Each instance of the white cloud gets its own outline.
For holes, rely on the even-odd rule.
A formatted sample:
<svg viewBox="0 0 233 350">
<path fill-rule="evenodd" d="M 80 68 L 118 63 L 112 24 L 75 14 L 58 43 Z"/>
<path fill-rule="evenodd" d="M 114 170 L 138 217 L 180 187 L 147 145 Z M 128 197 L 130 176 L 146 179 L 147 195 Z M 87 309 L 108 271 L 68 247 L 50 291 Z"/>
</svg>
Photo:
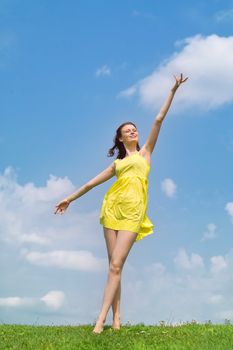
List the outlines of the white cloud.
<svg viewBox="0 0 233 350">
<path fill-rule="evenodd" d="M 225 209 L 231 218 L 232 220 L 233 218 L 233 202 L 228 202 L 225 207 Z"/>
<path fill-rule="evenodd" d="M 27 305 L 32 302 L 31 301 L 30 299 L 17 297 L 9 297 L 5 298 L 0 298 L 0 306 L 16 307 L 18 306 Z"/>
<path fill-rule="evenodd" d="M 184 75 L 189 77 L 188 81 L 180 87 L 175 96 L 174 102 L 176 111 L 194 107 L 203 110 L 211 110 L 233 101 L 233 80 L 230 73 L 233 69 L 233 36 L 223 37 L 214 34 L 207 36 L 198 35 L 185 39 L 175 44 L 179 51 L 175 52 L 163 62 L 148 76 L 144 78 L 125 90 L 120 92 L 119 96 L 125 96 L 127 97 L 138 94 L 140 102 L 143 106 L 154 110 L 160 107 L 171 87 L 174 82 L 173 74 L 179 75 L 182 71 Z"/>
<path fill-rule="evenodd" d="M 166 266 L 163 262 L 155 261 L 146 266 L 134 266 L 130 262 L 126 262 L 122 282 L 124 286 L 122 290 L 121 313 L 121 318 L 124 322 L 128 321 L 136 323 L 143 322 L 150 324 L 163 320 L 167 323 L 173 325 L 181 324 L 187 321 L 195 320 L 202 322 L 209 320 L 219 323 L 230 316 L 233 309 L 232 287 L 233 279 L 232 271 L 233 263 L 233 250 L 229 251 L 220 261 L 225 261 L 228 268 L 221 269 L 219 273 L 213 273 L 211 261 L 215 261 L 215 265 L 219 265 L 216 259 L 211 259 L 205 263 L 203 257 L 196 253 L 188 252 L 183 247 L 174 256 L 175 265 L 178 269 L 169 268 L 169 259 L 165 258 L 167 262 Z M 105 280 L 102 279 L 98 287 L 89 294 L 90 289 L 85 297 L 83 292 L 77 294 L 73 289 L 69 295 L 69 299 L 64 306 L 65 297 L 58 291 L 51 291 L 42 297 L 36 298 L 22 298 L 22 300 L 17 300 L 7 301 L 8 298 L 0 298 L 0 304 L 2 307 L 11 304 L 11 309 L 16 310 L 14 316 L 18 310 L 18 319 L 22 319 L 23 312 L 29 307 L 29 299 L 31 299 L 31 309 L 35 310 L 39 309 L 44 311 L 43 320 L 51 324 L 51 315 L 46 320 L 46 311 L 50 309 L 56 311 L 60 308 L 65 312 L 65 318 L 57 312 L 52 321 L 60 324 L 77 322 L 77 316 L 82 319 L 83 323 L 89 322 L 93 312 L 97 314 L 99 311 L 99 301 L 102 297 L 102 287 Z M 94 299 L 91 310 L 87 316 L 88 310 L 86 306 L 90 298 Z M 9 314 L 9 307 L 3 310 Z M 5 314 L 1 312 L 2 317 Z M 77 295 L 79 296 L 77 303 Z"/>
<path fill-rule="evenodd" d="M 222 256 L 214 256 L 209 260 L 211 260 L 211 264 L 212 264 L 211 270 L 213 273 L 217 273 L 227 268 L 227 263 L 224 257 Z"/>
<path fill-rule="evenodd" d="M 97 69 L 95 74 L 96 74 L 97 77 L 102 76 L 109 76 L 111 75 L 111 71 L 109 67 L 107 65 L 103 65 L 103 66 Z"/>
<path fill-rule="evenodd" d="M 49 244 L 51 237 L 47 236 L 49 224 L 48 215 L 52 217 L 52 212 L 51 203 L 60 197 L 65 196 L 66 193 L 74 190 L 74 187 L 68 178 L 61 179 L 51 175 L 49 179 L 44 187 L 37 187 L 32 183 L 27 183 L 22 186 L 17 181 L 17 175 L 12 167 L 8 167 L 0 176 L 0 199 L 1 211 L 0 234 L 0 238 L 5 241 L 15 243 L 15 242 L 24 243 Z"/>
<path fill-rule="evenodd" d="M 145 267 L 145 271 L 148 272 L 158 275 L 160 275 L 164 274 L 165 270 L 166 270 L 165 266 L 161 263 L 160 262 L 158 263 L 153 263 L 150 265 Z"/>
<path fill-rule="evenodd" d="M 65 299 L 65 294 L 61 291 L 50 291 L 44 296 L 40 298 L 31 297 L 33 298 L 12 297 L 0 298 L 0 307 L 9 307 L 13 308 L 18 307 L 29 306 L 33 307 L 40 304 L 41 300 L 46 306 L 55 310 L 57 310 L 62 307 L 63 304 Z"/>
<path fill-rule="evenodd" d="M 133 96 L 137 91 L 137 87 L 135 86 L 131 86 L 133 87 L 130 87 L 127 89 L 119 93 L 118 97 L 128 97 Z"/>
<path fill-rule="evenodd" d="M 17 181 L 17 174 L 13 168 L 14 167 L 7 167 L 2 174 L 0 172 L 0 185 L 1 195 L 0 199 L 9 202 L 12 198 L 7 196 L 11 195 L 15 199 L 21 202 L 21 204 L 34 205 L 36 202 L 36 206 L 41 202 L 50 202 L 64 195 L 68 192 L 74 190 L 74 186 L 66 176 L 64 179 L 58 178 L 52 175 L 49 176 L 49 180 L 46 181 L 46 186 L 42 187 L 37 187 L 31 182 L 26 184 L 22 187 Z"/>
<path fill-rule="evenodd" d="M 212 257 L 209 263 L 204 263 L 204 259 L 201 255 L 194 253 L 189 253 L 183 248 L 178 251 L 174 258 L 175 266 L 180 268 L 173 270 L 169 269 L 159 262 L 154 262 L 146 266 L 141 269 L 135 268 L 135 274 L 131 270 L 125 278 L 124 294 L 131 296 L 122 308 L 127 307 L 127 319 L 134 319 L 135 323 L 140 322 L 145 318 L 148 324 L 153 324 L 162 320 L 169 324 L 173 325 L 182 320 L 183 323 L 187 321 L 197 320 L 199 322 L 204 322 L 208 320 L 219 323 L 226 318 L 232 318 L 233 303 L 232 292 L 233 274 L 232 276 L 233 256 L 233 250 L 229 251 L 224 257 Z M 213 273 L 213 265 L 218 267 L 222 266 L 221 273 Z M 226 262 L 229 268 L 224 268 Z"/>
<path fill-rule="evenodd" d="M 79 245 L 79 250 L 82 245 L 94 246 L 100 245 L 102 237 L 98 231 L 99 225 L 98 218 L 100 209 L 92 212 L 83 212 L 80 204 L 79 209 L 75 209 L 75 203 L 70 205 L 65 214 L 61 215 L 54 215 L 55 205 L 63 198 L 77 189 L 67 177 L 60 178 L 50 175 L 44 186 L 37 186 L 31 182 L 23 185 L 19 184 L 16 173 L 12 167 L 7 167 L 0 176 L 0 205 L 1 209 L 0 232 L 0 240 L 7 242 L 9 244 L 16 245 L 29 246 L 33 245 L 52 246 L 55 250 L 73 247 L 74 244 Z"/>
<path fill-rule="evenodd" d="M 83 213 L 76 209 L 60 216 L 53 215 L 53 203 L 49 199 L 45 189 L 48 183 L 43 187 L 34 186 L 37 200 L 25 188 L 18 183 L 16 175 L 9 168 L 0 178 L 0 204 L 1 208 L 0 237 L 4 239 L 9 236 L 8 244 L 2 245 L 4 250 L 11 254 L 19 253 L 14 262 L 10 260 L 9 269 L 14 270 L 16 261 L 20 263 L 16 284 L 21 285 L 21 272 L 26 267 L 30 273 L 33 281 L 35 275 L 42 285 L 38 286 L 33 286 L 33 290 L 52 283 L 59 285 L 56 274 L 58 273 L 62 282 L 64 274 L 71 273 L 71 281 L 73 272 L 84 271 L 84 267 L 90 268 L 90 271 L 105 271 L 108 265 L 107 259 L 100 259 L 88 250 L 81 250 L 83 244 L 102 247 L 103 242 L 102 231 L 98 233 L 98 211 L 90 213 Z M 126 321 L 153 323 L 160 320 L 167 320 L 176 323 L 180 320 L 191 320 L 195 318 L 203 321 L 207 318 L 220 322 L 233 308 L 232 288 L 233 250 L 227 254 L 212 256 L 205 264 L 203 257 L 196 253 L 189 253 L 184 249 L 180 249 L 174 256 L 174 266 L 169 266 L 170 261 L 168 252 L 167 264 L 154 260 L 150 265 L 135 267 L 128 262 L 125 266 L 126 270 L 123 275 L 124 285 L 122 299 L 122 319 Z M 25 319 L 29 322 L 34 322 L 37 309 L 43 314 L 43 322 L 51 323 L 51 310 L 64 309 L 65 298 L 61 292 L 52 290 L 46 294 L 42 292 L 37 298 L 20 298 L 18 293 L 7 298 L 0 298 L 1 318 L 8 321 Z M 99 311 L 99 301 L 102 297 L 103 276 L 100 272 L 98 276 L 98 284 L 96 289 L 85 294 L 85 287 L 81 290 L 72 289 L 74 283 L 65 286 L 69 292 L 69 301 L 66 305 L 65 314 L 54 313 L 52 322 L 61 324 L 65 322 L 77 322 L 77 315 L 84 322 L 89 322 L 94 310 Z M 28 242 L 27 240 L 37 240 L 38 236 L 49 240 L 49 242 Z M 59 197 L 68 193 L 61 193 L 63 181 L 59 178 L 60 186 L 56 191 L 60 192 Z M 91 297 L 93 305 L 88 312 L 86 305 Z M 51 197 L 55 197 L 50 187 L 58 178 L 54 178 L 49 187 Z M 13 245 L 16 239 L 19 243 L 19 249 Z M 31 286 L 24 284 L 28 294 Z M 38 194 L 38 189 L 42 189 L 43 196 Z M 35 244 L 40 244 L 40 249 L 35 248 Z M 8 278 L 8 274 L 4 274 L 2 278 Z M 19 186 L 23 187 L 20 191 L 16 190 Z M 75 187 L 71 183 L 72 191 Z M 18 229 L 17 235 L 13 232 Z"/>
<path fill-rule="evenodd" d="M 52 175 L 50 175 L 46 183 L 46 186 L 42 187 L 37 187 L 32 183 L 28 183 L 23 186 L 17 185 L 15 189 L 16 195 L 24 202 L 32 204 L 40 202 L 50 202 L 62 196 L 66 193 L 74 190 L 74 187 L 70 180 L 66 177 L 62 179 Z"/>
<path fill-rule="evenodd" d="M 182 269 L 188 269 L 186 270 L 200 268 L 204 267 L 204 264 L 203 259 L 200 255 L 193 253 L 192 252 L 191 257 L 189 257 L 184 249 L 180 249 L 177 255 L 174 259 L 174 261 L 176 266 Z"/>
<path fill-rule="evenodd" d="M 212 223 L 211 223 L 207 225 L 207 231 L 205 231 L 203 236 L 201 240 L 202 241 L 211 239 L 215 239 L 217 236 L 215 232 L 216 230 L 216 225 Z"/>
<path fill-rule="evenodd" d="M 49 307 L 55 310 L 60 309 L 63 304 L 65 299 L 65 295 L 63 292 L 59 291 L 51 291 L 40 299 Z"/>
<path fill-rule="evenodd" d="M 172 179 L 168 178 L 167 178 L 163 180 L 161 184 L 162 191 L 169 197 L 174 197 L 175 193 L 176 193 L 176 189 L 177 187 L 175 183 Z"/>
<path fill-rule="evenodd" d="M 107 263 L 106 259 L 98 258 L 94 257 L 92 253 L 88 251 L 70 251 L 58 250 L 60 251 L 40 252 L 33 251 L 31 252 L 23 252 L 25 259 L 31 263 L 36 265 L 43 266 L 52 266 L 60 268 L 70 269 L 74 270 L 91 271 L 101 271 L 106 269 Z"/>
</svg>

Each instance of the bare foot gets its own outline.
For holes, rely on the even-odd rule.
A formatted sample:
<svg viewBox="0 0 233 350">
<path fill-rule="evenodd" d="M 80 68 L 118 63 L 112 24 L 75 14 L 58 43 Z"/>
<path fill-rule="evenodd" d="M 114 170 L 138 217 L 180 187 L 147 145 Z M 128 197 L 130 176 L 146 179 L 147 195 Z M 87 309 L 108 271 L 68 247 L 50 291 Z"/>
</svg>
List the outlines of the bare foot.
<svg viewBox="0 0 233 350">
<path fill-rule="evenodd" d="M 100 326 L 96 325 L 92 332 L 92 333 L 96 334 L 100 334 L 103 330 L 103 326 Z"/>
<path fill-rule="evenodd" d="M 92 332 L 92 333 L 99 334 L 103 331 L 105 319 L 104 321 L 99 321 L 99 319 L 96 323 L 96 324 Z"/>
<path fill-rule="evenodd" d="M 112 328 L 115 329 L 119 330 L 120 328 L 120 317 L 117 317 L 113 319 Z"/>
</svg>

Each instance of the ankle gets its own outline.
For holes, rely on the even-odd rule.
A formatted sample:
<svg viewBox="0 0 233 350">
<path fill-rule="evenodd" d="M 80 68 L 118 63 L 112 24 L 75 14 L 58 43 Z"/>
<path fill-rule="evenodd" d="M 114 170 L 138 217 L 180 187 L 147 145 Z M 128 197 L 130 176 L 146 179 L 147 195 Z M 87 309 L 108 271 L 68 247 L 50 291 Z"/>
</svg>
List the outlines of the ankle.
<svg viewBox="0 0 233 350">
<path fill-rule="evenodd" d="M 113 314 L 113 320 L 117 320 L 120 319 L 120 315 L 119 314 L 115 314 L 114 316 Z"/>
<path fill-rule="evenodd" d="M 96 324 L 97 323 L 103 323 L 104 324 L 106 319 L 102 317 L 98 317 Z"/>
</svg>

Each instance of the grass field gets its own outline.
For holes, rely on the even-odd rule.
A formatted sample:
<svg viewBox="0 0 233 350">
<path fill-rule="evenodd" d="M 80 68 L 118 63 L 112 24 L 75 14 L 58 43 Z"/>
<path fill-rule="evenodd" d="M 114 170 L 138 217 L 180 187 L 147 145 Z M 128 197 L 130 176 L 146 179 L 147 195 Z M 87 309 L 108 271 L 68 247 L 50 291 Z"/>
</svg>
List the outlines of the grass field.
<svg viewBox="0 0 233 350">
<path fill-rule="evenodd" d="M 195 321 L 188 323 L 184 323 L 178 326 L 166 325 L 162 320 L 159 325 L 154 325 L 146 326 L 143 324 L 132 325 L 128 324 L 122 326 L 120 330 L 113 330 L 110 325 L 105 325 L 104 330 L 101 334 L 92 334 L 93 325 L 68 326 L 42 326 L 20 325 L 10 325 L 4 324 L 0 325 L 0 350 L 25 350 L 69 350 L 75 349 L 82 350 L 103 350 L 107 349 L 112 350 L 176 350 L 216 350 L 233 350 L 233 326 L 229 322 L 224 324 L 212 324 L 210 321 L 203 324 L 199 324 Z"/>
</svg>

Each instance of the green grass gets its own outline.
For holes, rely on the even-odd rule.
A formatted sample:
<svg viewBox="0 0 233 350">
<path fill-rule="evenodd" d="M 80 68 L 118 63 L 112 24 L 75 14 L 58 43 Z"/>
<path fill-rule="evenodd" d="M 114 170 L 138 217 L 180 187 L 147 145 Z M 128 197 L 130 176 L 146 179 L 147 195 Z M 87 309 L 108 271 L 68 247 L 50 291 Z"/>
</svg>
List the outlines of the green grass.
<svg viewBox="0 0 233 350">
<path fill-rule="evenodd" d="M 203 324 L 199 324 L 195 321 L 188 323 L 184 323 L 178 326 L 166 325 L 162 320 L 159 325 L 155 325 L 145 326 L 143 323 L 135 325 L 126 324 L 121 326 L 121 330 L 112 330 L 110 325 L 104 325 L 104 331 L 100 334 L 92 334 L 93 325 L 68 326 L 41 326 L 0 324 L 0 350 L 56 350 L 70 350 L 74 349 L 83 350 L 103 350 L 107 349 L 112 350 L 176 350 L 218 350 L 233 350 L 233 326 L 228 321 L 223 324 L 212 324 L 211 321 Z"/>
</svg>

